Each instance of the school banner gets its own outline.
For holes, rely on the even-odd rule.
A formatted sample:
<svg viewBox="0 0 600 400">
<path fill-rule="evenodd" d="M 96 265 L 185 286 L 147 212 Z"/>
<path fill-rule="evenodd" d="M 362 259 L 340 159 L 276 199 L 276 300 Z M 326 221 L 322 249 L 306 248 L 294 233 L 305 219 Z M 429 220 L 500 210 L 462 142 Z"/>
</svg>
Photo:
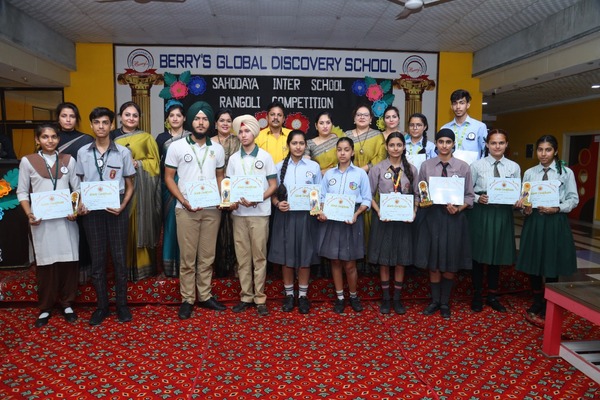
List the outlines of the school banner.
<svg viewBox="0 0 600 400">
<path fill-rule="evenodd" d="M 438 53 L 391 52 L 375 51 L 242 48 L 141 46 L 115 46 L 116 107 L 129 100 L 137 101 L 143 110 L 142 126 L 155 136 L 164 130 L 165 106 L 169 100 L 181 101 L 185 109 L 195 101 L 204 100 L 216 110 L 225 107 L 231 108 L 235 116 L 243 114 L 255 114 L 262 127 L 266 126 L 266 108 L 271 101 L 278 100 L 285 105 L 287 118 L 285 126 L 304 130 L 311 137 L 315 136 L 314 119 L 319 112 L 326 110 L 331 112 L 334 125 L 343 130 L 353 129 L 352 110 L 359 104 L 367 104 L 374 112 L 373 127 L 383 127 L 383 111 L 389 105 L 397 106 L 401 115 L 401 130 L 406 131 L 406 114 L 422 111 L 429 120 L 431 138 L 436 125 Z"/>
</svg>

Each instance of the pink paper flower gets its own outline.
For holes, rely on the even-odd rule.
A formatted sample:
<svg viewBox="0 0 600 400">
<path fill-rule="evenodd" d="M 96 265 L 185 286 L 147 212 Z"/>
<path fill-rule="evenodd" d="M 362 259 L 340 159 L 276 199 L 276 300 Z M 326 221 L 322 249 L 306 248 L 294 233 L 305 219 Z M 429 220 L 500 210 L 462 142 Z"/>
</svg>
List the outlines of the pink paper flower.
<svg viewBox="0 0 600 400">
<path fill-rule="evenodd" d="M 367 92 L 366 95 L 369 100 L 374 102 L 379 100 L 382 99 L 383 95 L 383 91 L 380 85 L 378 84 L 372 84 L 367 88 Z"/>
<path fill-rule="evenodd" d="M 188 93 L 188 89 L 187 85 L 179 81 L 175 81 L 170 87 L 170 92 L 173 98 L 178 99 L 180 99 L 186 97 Z"/>
<path fill-rule="evenodd" d="M 308 118 L 299 112 L 300 113 L 293 113 L 289 115 L 286 119 L 285 123 L 285 127 L 289 129 L 298 129 L 302 131 L 306 134 L 308 130 L 310 124 Z"/>
</svg>

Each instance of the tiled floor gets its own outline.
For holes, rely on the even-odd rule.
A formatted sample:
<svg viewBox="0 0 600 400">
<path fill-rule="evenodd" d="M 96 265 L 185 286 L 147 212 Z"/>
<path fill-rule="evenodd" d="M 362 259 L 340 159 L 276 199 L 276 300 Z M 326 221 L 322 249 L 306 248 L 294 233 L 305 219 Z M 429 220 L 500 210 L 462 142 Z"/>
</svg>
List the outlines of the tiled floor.
<svg viewBox="0 0 600 400">
<path fill-rule="evenodd" d="M 577 256 L 578 272 L 568 277 L 561 277 L 559 281 L 564 281 L 573 282 L 577 281 L 600 280 L 600 228 L 590 224 L 571 221 L 571 228 L 574 238 Z M 523 217 L 516 213 L 516 221 L 515 232 L 517 239 L 517 248 L 519 248 L 519 241 L 523 224 Z"/>
</svg>

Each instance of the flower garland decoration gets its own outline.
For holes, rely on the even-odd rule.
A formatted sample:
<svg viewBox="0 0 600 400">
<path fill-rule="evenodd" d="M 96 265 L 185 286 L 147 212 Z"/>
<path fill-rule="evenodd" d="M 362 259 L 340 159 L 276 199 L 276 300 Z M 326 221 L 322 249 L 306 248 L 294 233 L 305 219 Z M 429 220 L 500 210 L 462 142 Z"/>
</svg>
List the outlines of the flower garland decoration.
<svg viewBox="0 0 600 400">
<path fill-rule="evenodd" d="M 16 193 L 16 188 L 17 190 L 19 172 L 18 168 L 14 168 L 6 173 L 0 181 L 0 209 L 1 213 L 0 218 L 1 220 L 5 212 L 2 211 L 16 208 L 19 204 Z"/>
<path fill-rule="evenodd" d="M 159 94 L 159 98 L 160 97 L 166 100 L 175 99 L 180 99 L 184 98 L 188 95 L 189 91 L 188 86 L 187 86 L 191 79 L 191 71 L 184 71 L 177 79 L 177 76 L 171 73 L 167 72 L 164 73 L 164 78 L 165 86 Z"/>
<path fill-rule="evenodd" d="M 259 123 L 259 126 L 261 130 L 267 127 L 268 125 L 268 121 L 267 117 L 268 115 L 267 111 L 261 111 L 255 113 L 255 117 Z"/>
<path fill-rule="evenodd" d="M 352 88 L 353 93 L 359 97 L 366 96 L 369 101 L 372 102 L 371 108 L 375 117 L 381 118 L 387 107 L 393 104 L 395 96 L 392 92 L 392 80 L 384 80 L 379 83 L 372 77 L 367 76 L 363 79 L 358 79 L 353 83 Z M 379 121 L 377 121 L 377 126 L 381 129 L 385 129 L 380 127 Z"/>
<path fill-rule="evenodd" d="M 300 112 L 296 113 L 289 114 L 285 121 L 284 126 L 289 129 L 295 130 L 296 129 L 303 131 L 305 135 L 309 128 L 310 123 L 308 118 Z"/>
</svg>

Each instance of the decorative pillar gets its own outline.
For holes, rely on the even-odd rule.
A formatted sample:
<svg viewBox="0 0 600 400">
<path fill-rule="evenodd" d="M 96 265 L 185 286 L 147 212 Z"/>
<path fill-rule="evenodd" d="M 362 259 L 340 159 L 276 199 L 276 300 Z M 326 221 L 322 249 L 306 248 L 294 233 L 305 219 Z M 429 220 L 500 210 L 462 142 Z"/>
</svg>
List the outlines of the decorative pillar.
<svg viewBox="0 0 600 400">
<path fill-rule="evenodd" d="M 408 132 L 408 123 L 409 125 L 408 117 L 417 112 L 422 113 L 422 102 L 423 92 L 426 90 L 432 91 L 435 87 L 435 82 L 428 78 L 428 75 L 422 75 L 414 78 L 405 74 L 401 74 L 399 79 L 393 81 L 394 88 L 401 89 L 405 92 L 405 132 Z"/>
</svg>

